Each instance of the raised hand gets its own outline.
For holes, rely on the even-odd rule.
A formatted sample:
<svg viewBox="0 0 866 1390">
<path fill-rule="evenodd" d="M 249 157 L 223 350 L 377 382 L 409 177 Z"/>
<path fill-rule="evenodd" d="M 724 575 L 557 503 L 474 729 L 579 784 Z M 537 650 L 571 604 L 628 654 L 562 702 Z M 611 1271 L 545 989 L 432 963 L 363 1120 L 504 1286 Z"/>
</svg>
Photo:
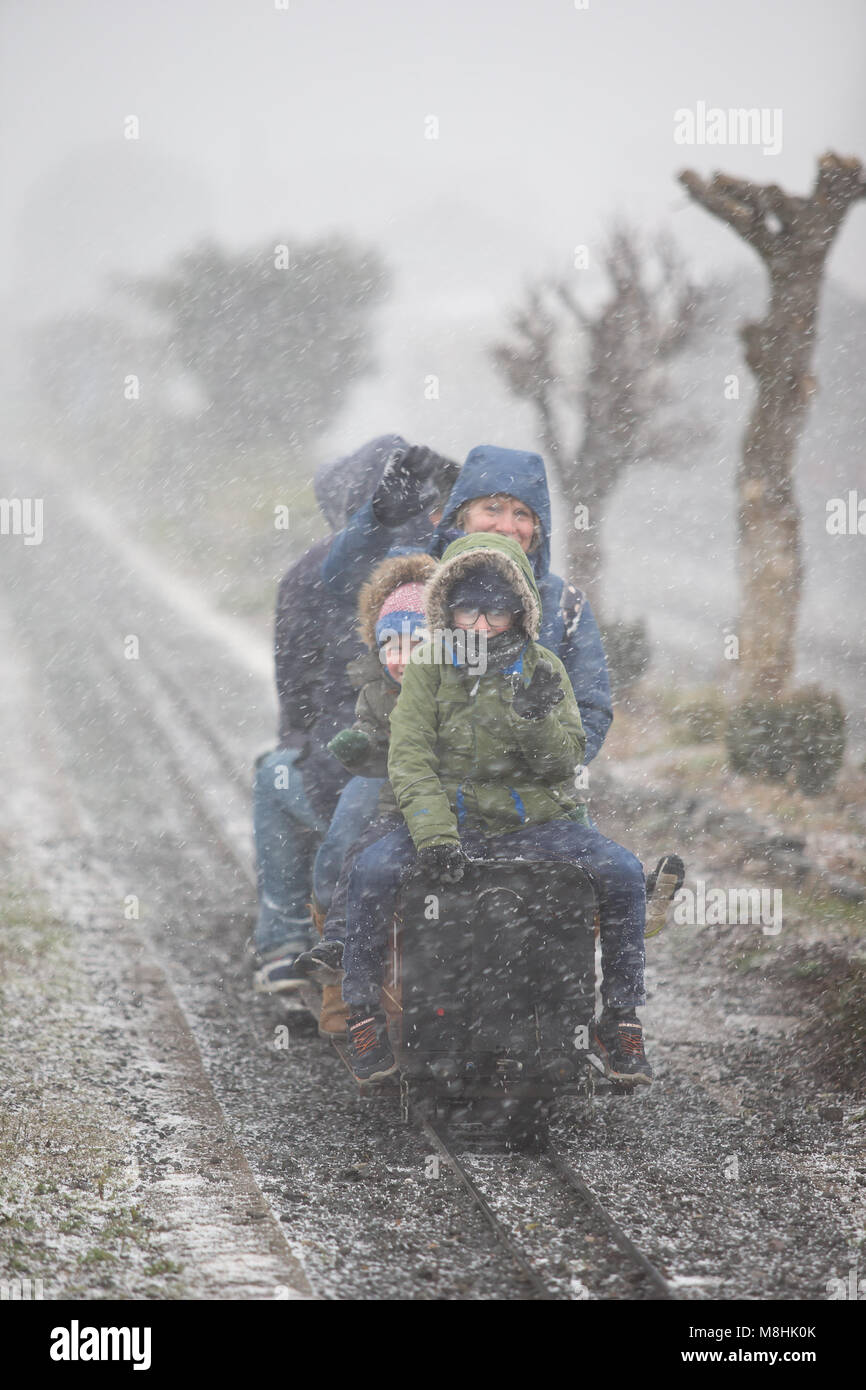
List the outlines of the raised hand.
<svg viewBox="0 0 866 1390">
<path fill-rule="evenodd" d="M 530 720 L 541 719 L 565 698 L 560 677 L 549 662 L 542 659 L 538 663 L 528 685 L 519 684 L 515 693 L 512 706 L 514 713 L 523 719 Z"/>
<path fill-rule="evenodd" d="M 432 450 L 423 446 L 411 446 L 406 450 L 397 448 L 388 460 L 372 499 L 373 511 L 378 521 L 386 527 L 399 526 L 423 511 L 432 509 L 438 495 L 432 477 L 438 457 Z"/>
</svg>

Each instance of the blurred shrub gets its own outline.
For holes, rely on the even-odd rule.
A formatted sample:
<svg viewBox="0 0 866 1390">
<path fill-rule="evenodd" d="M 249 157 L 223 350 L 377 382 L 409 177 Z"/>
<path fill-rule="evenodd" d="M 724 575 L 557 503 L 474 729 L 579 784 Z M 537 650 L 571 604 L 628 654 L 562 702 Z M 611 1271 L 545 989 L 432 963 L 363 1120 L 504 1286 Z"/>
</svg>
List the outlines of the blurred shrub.
<svg viewBox="0 0 866 1390">
<path fill-rule="evenodd" d="M 605 624 L 601 634 L 610 677 L 612 693 L 615 698 L 626 693 L 646 673 L 651 661 L 651 649 L 645 621 L 638 620 L 632 623 L 624 622 L 610 622 Z"/>
<path fill-rule="evenodd" d="M 722 692 L 713 686 L 707 686 L 676 697 L 669 707 L 669 715 L 675 727 L 675 737 L 679 743 L 697 743 L 717 741 L 724 737 L 727 723 L 727 706 Z"/>
<path fill-rule="evenodd" d="M 748 700 L 731 710 L 726 737 L 727 752 L 732 770 L 761 778 L 782 780 L 794 770 L 797 785 L 806 795 L 816 795 L 832 786 L 841 767 L 845 744 L 845 715 L 838 697 L 814 686 L 803 688 L 783 701 Z"/>
<path fill-rule="evenodd" d="M 726 735 L 727 752 L 732 770 L 761 778 L 781 781 L 793 769 L 794 761 L 790 741 L 789 715 L 786 702 L 749 699 L 732 709 Z"/>
<path fill-rule="evenodd" d="M 844 710 L 836 693 L 823 691 L 816 685 L 797 690 L 788 702 L 789 724 L 797 787 L 806 795 L 817 795 L 834 784 L 843 761 L 846 739 Z"/>
</svg>

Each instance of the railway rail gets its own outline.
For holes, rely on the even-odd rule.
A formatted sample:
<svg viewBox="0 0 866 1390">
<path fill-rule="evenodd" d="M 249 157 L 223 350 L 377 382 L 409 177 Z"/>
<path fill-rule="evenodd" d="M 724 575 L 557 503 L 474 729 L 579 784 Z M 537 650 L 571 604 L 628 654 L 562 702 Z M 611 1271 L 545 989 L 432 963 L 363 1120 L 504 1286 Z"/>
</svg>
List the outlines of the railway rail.
<svg viewBox="0 0 866 1390">
<path fill-rule="evenodd" d="M 448 1165 L 483 1217 L 497 1241 L 513 1260 L 531 1287 L 535 1298 L 541 1301 L 559 1300 L 560 1295 L 543 1276 L 494 1211 L 486 1195 L 461 1158 L 429 1116 L 420 1113 L 415 1116 L 416 1126 Z M 597 1225 L 616 1246 L 642 1277 L 655 1299 L 674 1300 L 679 1297 L 661 1273 L 638 1248 L 621 1226 L 602 1204 L 581 1176 L 556 1147 L 550 1146 L 539 1157 L 539 1162 L 548 1163 L 589 1212 Z"/>
</svg>

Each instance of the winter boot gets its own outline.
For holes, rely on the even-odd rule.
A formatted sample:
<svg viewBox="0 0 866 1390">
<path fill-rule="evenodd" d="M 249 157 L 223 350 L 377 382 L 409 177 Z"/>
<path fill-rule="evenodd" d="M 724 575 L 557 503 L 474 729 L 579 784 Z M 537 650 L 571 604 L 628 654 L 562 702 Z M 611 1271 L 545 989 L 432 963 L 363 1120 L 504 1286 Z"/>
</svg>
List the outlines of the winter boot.
<svg viewBox="0 0 866 1390">
<path fill-rule="evenodd" d="M 262 962 L 253 977 L 254 990 L 258 993 L 266 994 L 285 993 L 294 991 L 301 987 L 304 981 L 295 971 L 295 963 L 299 954 L 299 949 L 296 945 L 278 949 L 266 956 L 262 955 L 256 957 Z"/>
<path fill-rule="evenodd" d="M 342 969 L 343 943 L 339 941 L 324 941 L 319 942 L 310 950 L 299 956 L 295 964 L 296 973 L 300 976 L 314 981 L 322 986 L 340 984 L 344 973 Z"/>
<path fill-rule="evenodd" d="M 326 917 L 326 911 L 321 908 L 314 896 L 308 906 L 311 914 L 311 920 L 319 937 L 323 937 Z"/>
<path fill-rule="evenodd" d="M 346 1026 L 349 1063 L 357 1081 L 376 1081 L 384 1079 L 397 1070 L 397 1064 L 390 1044 L 386 1016 L 380 1011 L 366 1011 L 350 1017 Z"/>
<path fill-rule="evenodd" d="M 670 903 L 683 885 L 684 877 L 684 867 L 682 859 L 677 854 L 668 854 L 659 859 L 655 869 L 647 878 L 646 885 L 647 910 L 645 938 L 655 937 L 665 926 Z"/>
<path fill-rule="evenodd" d="M 644 1052 L 642 1027 L 634 1010 L 620 1011 L 605 1009 L 596 1027 L 593 1041 L 596 1054 L 603 1064 L 605 1075 L 612 1080 L 626 1084 L 652 1084 L 653 1076 L 652 1068 Z"/>
<path fill-rule="evenodd" d="M 322 1002 L 318 1027 L 319 1035 L 324 1038 L 329 1039 L 336 1037 L 344 1038 L 349 1015 L 349 1010 L 342 1000 L 340 984 L 325 986 L 322 991 Z"/>
</svg>

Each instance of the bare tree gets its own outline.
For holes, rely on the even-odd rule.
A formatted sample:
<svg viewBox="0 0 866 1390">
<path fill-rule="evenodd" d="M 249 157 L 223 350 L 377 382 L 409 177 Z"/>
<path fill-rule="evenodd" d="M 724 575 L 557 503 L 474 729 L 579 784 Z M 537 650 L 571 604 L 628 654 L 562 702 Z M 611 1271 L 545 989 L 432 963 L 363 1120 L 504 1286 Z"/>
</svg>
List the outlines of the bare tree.
<svg viewBox="0 0 866 1390">
<path fill-rule="evenodd" d="M 563 281 L 543 281 L 528 289 L 525 305 L 511 316 L 512 339 L 495 344 L 490 353 L 512 394 L 531 403 L 537 416 L 540 446 L 573 512 L 574 524 L 569 530 L 568 567 L 571 576 L 597 600 L 601 583 L 602 559 L 600 536 L 606 502 L 628 467 L 650 461 L 671 461 L 682 456 L 686 439 L 694 441 L 699 428 L 671 412 L 670 361 L 689 344 L 702 318 L 705 296 L 690 279 L 680 252 L 670 238 L 660 235 L 648 250 L 636 232 L 620 224 L 609 236 L 603 260 L 608 284 L 604 301 L 591 312 L 582 305 L 570 285 Z M 581 348 L 564 361 L 563 345 L 570 340 Z"/>
<path fill-rule="evenodd" d="M 815 185 L 808 198 L 786 194 L 776 185 L 761 186 L 717 172 L 710 182 L 687 170 L 678 176 L 694 200 L 732 227 L 762 258 L 770 278 L 770 302 L 764 320 L 745 324 L 741 331 L 747 362 L 757 380 L 757 396 L 744 438 L 738 477 L 739 568 L 741 589 L 739 627 L 740 674 L 744 695 L 772 699 L 784 694 L 793 674 L 795 633 L 803 576 L 799 513 L 793 491 L 793 463 L 816 379 L 810 374 L 815 345 L 817 313 L 827 254 L 851 204 L 866 195 L 866 183 L 860 161 L 827 153 L 820 159 Z"/>
</svg>

